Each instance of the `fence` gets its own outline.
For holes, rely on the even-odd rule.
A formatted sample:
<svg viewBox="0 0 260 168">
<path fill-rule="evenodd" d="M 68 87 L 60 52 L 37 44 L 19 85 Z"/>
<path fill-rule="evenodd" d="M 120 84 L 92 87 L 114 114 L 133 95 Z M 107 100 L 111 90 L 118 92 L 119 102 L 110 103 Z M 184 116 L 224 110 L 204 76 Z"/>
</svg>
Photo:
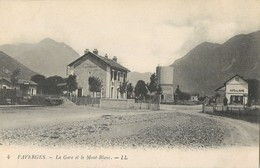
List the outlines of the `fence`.
<svg viewBox="0 0 260 168">
<path fill-rule="evenodd" d="M 185 100 L 179 100 L 177 101 L 170 101 L 172 102 L 161 101 L 161 104 L 165 104 L 178 105 L 198 105 L 204 103 L 200 101 Z"/>
<path fill-rule="evenodd" d="M 206 113 L 213 115 L 221 116 L 229 118 L 242 120 L 254 123 L 260 123 L 260 114 L 259 107 L 247 107 L 237 106 L 239 107 L 233 106 L 220 106 L 212 105 L 210 106 L 203 106 L 203 112 Z"/>
<path fill-rule="evenodd" d="M 207 106 L 203 105 L 203 112 L 208 113 L 215 113 L 230 114 L 247 115 L 259 115 L 259 109 L 257 108 L 252 108 L 244 106 L 229 106 L 217 105 L 213 105 Z"/>
<path fill-rule="evenodd" d="M 23 99 L 23 92 L 21 90 L 11 89 L 0 89 L 0 104 L 13 104 L 17 102 L 19 102 L 23 100 L 22 97 Z"/>
</svg>

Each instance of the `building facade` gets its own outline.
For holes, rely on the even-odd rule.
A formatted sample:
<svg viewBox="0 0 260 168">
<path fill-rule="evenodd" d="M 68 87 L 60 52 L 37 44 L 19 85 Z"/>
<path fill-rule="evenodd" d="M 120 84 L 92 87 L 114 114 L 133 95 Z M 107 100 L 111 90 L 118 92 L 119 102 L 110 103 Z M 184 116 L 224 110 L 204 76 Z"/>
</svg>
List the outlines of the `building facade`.
<svg viewBox="0 0 260 168">
<path fill-rule="evenodd" d="M 216 91 L 218 96 L 217 97 L 218 100 L 216 101 L 219 103 L 223 103 L 225 96 L 227 99 L 227 103 L 230 104 L 241 104 L 246 105 L 248 102 L 248 92 L 249 94 L 248 82 L 242 77 L 238 75 L 235 75 L 224 83 L 225 84 L 214 91 Z"/>
<path fill-rule="evenodd" d="M 67 75 L 76 75 L 77 82 L 78 84 L 78 88 L 75 93 L 78 97 L 85 96 L 93 96 L 89 90 L 89 86 L 88 79 L 91 77 L 98 77 L 102 82 L 102 87 L 101 92 L 96 95 L 97 97 L 110 98 L 126 98 L 126 93 L 120 94 L 120 85 L 127 81 L 127 74 L 129 70 L 121 65 L 116 61 L 118 61 L 116 57 L 114 57 L 111 60 L 107 55 L 103 57 L 103 56 L 98 55 L 98 50 L 96 49 L 92 52 L 86 50 L 84 55 L 74 61 L 67 66 Z"/>
<path fill-rule="evenodd" d="M 0 89 L 3 90 L 7 90 L 16 89 L 16 90 L 20 91 L 21 95 L 22 96 L 29 95 L 31 96 L 36 95 L 37 88 L 38 84 L 34 82 L 29 80 L 19 79 L 18 80 L 18 81 L 13 85 L 10 79 L 8 78 L 2 78 L 4 77 L 0 78 Z"/>
<path fill-rule="evenodd" d="M 157 66 L 156 69 L 156 74 L 158 82 L 162 89 L 161 100 L 163 102 L 172 102 L 174 101 L 174 97 L 173 80 L 173 67 L 165 66 Z"/>
</svg>

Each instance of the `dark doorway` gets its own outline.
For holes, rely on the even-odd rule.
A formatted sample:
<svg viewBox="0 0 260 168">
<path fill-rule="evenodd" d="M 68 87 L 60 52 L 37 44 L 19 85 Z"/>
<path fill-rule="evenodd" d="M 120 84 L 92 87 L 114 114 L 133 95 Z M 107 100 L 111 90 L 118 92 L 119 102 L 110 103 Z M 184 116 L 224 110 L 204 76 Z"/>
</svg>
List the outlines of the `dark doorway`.
<svg viewBox="0 0 260 168">
<path fill-rule="evenodd" d="M 164 100 L 164 95 L 161 95 L 161 100 Z"/>
<path fill-rule="evenodd" d="M 82 89 L 78 89 L 78 97 L 82 97 Z"/>
</svg>

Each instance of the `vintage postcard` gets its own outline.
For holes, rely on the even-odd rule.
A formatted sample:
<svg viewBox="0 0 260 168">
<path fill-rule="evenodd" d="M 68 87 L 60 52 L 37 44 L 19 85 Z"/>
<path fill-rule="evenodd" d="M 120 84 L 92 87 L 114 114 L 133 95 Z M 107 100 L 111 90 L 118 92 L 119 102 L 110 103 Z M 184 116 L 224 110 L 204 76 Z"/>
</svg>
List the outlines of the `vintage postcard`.
<svg viewBox="0 0 260 168">
<path fill-rule="evenodd" d="M 19 167 L 24 168 L 53 168 L 60 167 L 64 168 L 113 167 L 139 168 L 220 167 L 234 168 L 259 167 L 260 65 L 260 0 L 214 0 L 210 1 L 202 0 L 135 0 L 131 1 L 119 0 L 55 0 L 18 0 L 10 1 L 0 0 L 0 167 L 7 168 Z"/>
</svg>

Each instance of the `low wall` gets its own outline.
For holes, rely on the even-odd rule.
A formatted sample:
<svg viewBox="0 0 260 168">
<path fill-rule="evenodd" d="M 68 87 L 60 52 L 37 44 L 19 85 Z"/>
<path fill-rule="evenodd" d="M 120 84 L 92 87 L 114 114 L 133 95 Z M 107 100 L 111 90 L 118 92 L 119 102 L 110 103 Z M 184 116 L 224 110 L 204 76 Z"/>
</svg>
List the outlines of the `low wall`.
<svg viewBox="0 0 260 168">
<path fill-rule="evenodd" d="M 118 109 L 134 109 L 135 107 L 135 100 L 133 99 L 115 99 L 101 98 L 100 101 L 100 107 L 103 108 Z"/>
<path fill-rule="evenodd" d="M 249 115 L 259 115 L 259 109 L 257 108 L 248 108 L 241 106 L 203 106 L 203 112 L 208 113 L 221 113 L 225 114 L 225 113 L 237 115 L 237 114 L 242 115 L 240 114 Z"/>
<path fill-rule="evenodd" d="M 77 105 L 78 105 L 92 106 L 99 107 L 100 102 L 100 98 L 83 97 L 82 97 L 67 97 L 68 99 Z"/>
</svg>

